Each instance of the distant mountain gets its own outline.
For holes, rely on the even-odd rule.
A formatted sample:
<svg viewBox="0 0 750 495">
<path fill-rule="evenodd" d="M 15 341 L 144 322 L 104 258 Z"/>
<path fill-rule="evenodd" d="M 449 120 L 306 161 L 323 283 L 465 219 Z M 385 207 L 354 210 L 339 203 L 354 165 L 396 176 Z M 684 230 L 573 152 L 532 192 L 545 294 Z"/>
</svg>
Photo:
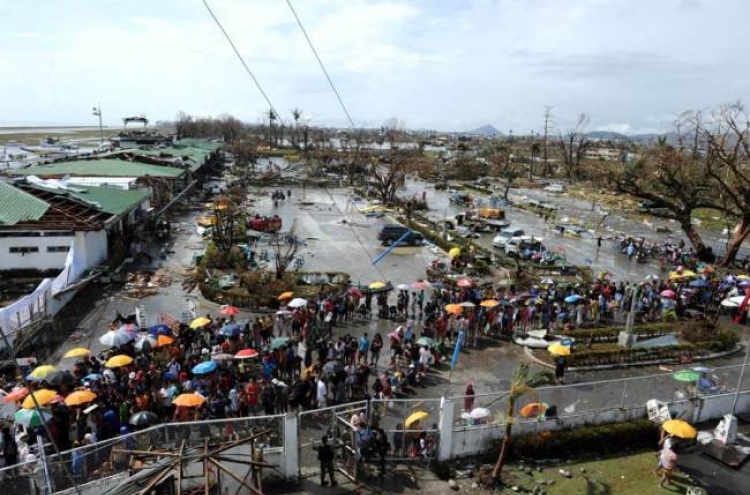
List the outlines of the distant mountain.
<svg viewBox="0 0 750 495">
<path fill-rule="evenodd" d="M 472 130 L 470 130 L 465 132 L 465 134 L 482 136 L 489 137 L 502 136 L 503 133 L 491 125 L 485 125 Z"/>
</svg>

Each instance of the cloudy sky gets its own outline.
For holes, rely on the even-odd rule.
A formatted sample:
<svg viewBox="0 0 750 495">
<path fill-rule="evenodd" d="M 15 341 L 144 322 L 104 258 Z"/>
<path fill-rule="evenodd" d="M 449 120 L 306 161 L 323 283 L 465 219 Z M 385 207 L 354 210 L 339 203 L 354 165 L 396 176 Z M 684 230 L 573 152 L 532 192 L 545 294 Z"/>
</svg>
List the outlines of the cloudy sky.
<svg viewBox="0 0 750 495">
<path fill-rule="evenodd" d="M 395 116 L 409 127 L 463 130 L 490 123 L 505 132 L 524 133 L 541 130 L 545 105 L 551 106 L 557 128 L 569 126 L 579 112 L 591 114 L 590 128 L 634 133 L 667 130 L 674 117 L 686 109 L 703 109 L 739 99 L 750 104 L 750 71 L 746 39 L 750 18 L 750 0 L 292 0 L 295 7 L 358 126 L 377 126 Z M 227 113 L 257 123 L 267 106 L 199 0 L 37 0 L 26 2 L 0 0 L 0 125 L 95 124 L 90 106 L 100 102 L 107 124 L 116 125 L 124 114 L 145 113 L 153 120 L 172 119 L 179 110 L 208 117 Z M 343 125 L 347 122 L 284 0 L 208 0 L 282 117 L 298 106 L 314 124 Z"/>
</svg>

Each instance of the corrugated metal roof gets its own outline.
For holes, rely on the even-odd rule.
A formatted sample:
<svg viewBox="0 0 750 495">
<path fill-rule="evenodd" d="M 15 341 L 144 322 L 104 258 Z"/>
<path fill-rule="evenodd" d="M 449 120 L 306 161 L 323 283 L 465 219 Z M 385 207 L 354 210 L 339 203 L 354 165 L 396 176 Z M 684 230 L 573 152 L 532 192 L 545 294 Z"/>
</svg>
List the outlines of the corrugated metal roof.
<svg viewBox="0 0 750 495">
<path fill-rule="evenodd" d="M 11 226 L 21 222 L 36 221 L 40 219 L 46 212 L 49 208 L 49 204 L 44 201 L 9 184 L 0 182 L 0 226 Z"/>
<path fill-rule="evenodd" d="M 132 162 L 115 159 L 99 159 L 97 160 L 85 160 L 62 162 L 46 165 L 42 165 L 26 168 L 9 170 L 8 173 L 14 175 L 35 175 L 41 177 L 59 177 L 67 175 L 103 177 L 140 177 L 149 176 L 156 177 L 177 178 L 184 174 L 185 170 L 181 168 Z"/>
<path fill-rule="evenodd" d="M 62 196 L 66 196 L 89 204 L 101 211 L 114 215 L 119 215 L 128 211 L 141 203 L 149 197 L 149 192 L 146 190 L 124 190 L 120 188 L 101 186 L 89 186 L 71 185 L 69 189 L 60 189 L 35 185 L 32 187 L 54 193 Z"/>
</svg>

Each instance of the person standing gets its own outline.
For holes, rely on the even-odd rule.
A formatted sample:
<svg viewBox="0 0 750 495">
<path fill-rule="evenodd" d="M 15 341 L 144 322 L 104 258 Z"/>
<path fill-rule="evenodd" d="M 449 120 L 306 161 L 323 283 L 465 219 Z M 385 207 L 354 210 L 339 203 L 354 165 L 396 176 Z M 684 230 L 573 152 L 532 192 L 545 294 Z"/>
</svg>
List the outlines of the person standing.
<svg viewBox="0 0 750 495">
<path fill-rule="evenodd" d="M 357 362 L 360 363 L 364 361 L 365 365 L 367 362 L 368 354 L 370 347 L 370 343 L 368 339 L 368 334 L 365 332 L 359 340 L 358 347 L 358 355 Z"/>
<path fill-rule="evenodd" d="M 664 442 L 666 443 L 662 451 L 661 458 L 661 463 L 662 475 L 659 486 L 664 489 L 666 484 L 670 483 L 670 476 L 676 467 L 677 461 L 677 454 L 674 452 L 672 444 Z"/>
<path fill-rule="evenodd" d="M 555 382 L 558 384 L 564 384 L 564 375 L 567 362 L 566 358 L 563 356 L 557 356 L 555 359 Z"/>
<path fill-rule="evenodd" d="M 321 479 L 321 486 L 327 486 L 326 475 L 327 473 L 332 487 L 337 485 L 334 472 L 334 452 L 332 447 L 328 443 L 328 438 L 326 434 L 321 438 L 322 444 L 314 448 L 318 451 L 318 459 L 320 463 Z"/>
<path fill-rule="evenodd" d="M 383 339 L 380 334 L 376 334 L 370 346 L 370 352 L 371 356 L 370 361 L 370 367 L 376 367 L 379 360 L 381 350 L 383 346 Z"/>
</svg>

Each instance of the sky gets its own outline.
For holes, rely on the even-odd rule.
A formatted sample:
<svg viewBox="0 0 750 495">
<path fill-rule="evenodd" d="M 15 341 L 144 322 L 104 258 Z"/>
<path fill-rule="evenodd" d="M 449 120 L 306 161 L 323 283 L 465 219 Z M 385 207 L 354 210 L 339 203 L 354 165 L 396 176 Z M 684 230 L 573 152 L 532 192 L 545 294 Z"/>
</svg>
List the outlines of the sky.
<svg viewBox="0 0 750 495">
<path fill-rule="evenodd" d="M 409 128 L 463 131 L 490 123 L 505 133 L 524 134 L 543 131 L 545 107 L 550 106 L 556 132 L 572 127 L 579 112 L 590 115 L 589 130 L 608 130 L 632 134 L 668 131 L 677 116 L 687 110 L 707 110 L 739 100 L 750 103 L 750 67 L 745 40 L 750 22 L 750 0 L 291 0 L 357 127 L 377 127 L 395 117 Z M 201 116 L 233 115 L 249 122 L 260 122 L 268 107 L 200 0 L 34 0 L 30 1 L 0 0 L 0 125 L 97 125 L 90 108 L 101 105 L 105 125 L 120 125 L 122 116 L 144 113 L 153 121 L 173 119 L 179 111 Z M 285 0 L 207 0 L 282 117 L 288 120 L 296 107 L 312 125 L 347 126 L 347 120 L 301 32 Z"/>
</svg>

